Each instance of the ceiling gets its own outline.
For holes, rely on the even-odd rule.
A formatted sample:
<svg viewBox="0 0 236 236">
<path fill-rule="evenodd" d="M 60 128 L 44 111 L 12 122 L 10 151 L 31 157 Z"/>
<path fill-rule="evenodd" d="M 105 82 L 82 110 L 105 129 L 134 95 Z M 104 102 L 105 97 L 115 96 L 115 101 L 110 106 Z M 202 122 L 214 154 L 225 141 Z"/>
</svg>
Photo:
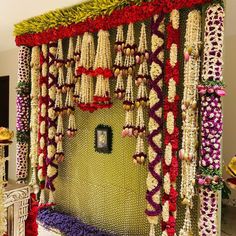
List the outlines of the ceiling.
<svg viewBox="0 0 236 236">
<path fill-rule="evenodd" d="M 42 0 L 38 1 L 34 0 L 35 1 L 29 0 L 7 0 L 9 1 L 0 0 L 0 51 L 3 51 L 11 49 L 15 47 L 13 32 L 13 25 L 23 20 L 46 12 L 55 9 L 70 6 L 84 1 L 86 0 Z M 226 35 L 228 36 L 232 35 L 236 35 L 236 29 L 235 25 L 236 21 L 236 0 L 227 0 L 226 7 Z"/>
</svg>

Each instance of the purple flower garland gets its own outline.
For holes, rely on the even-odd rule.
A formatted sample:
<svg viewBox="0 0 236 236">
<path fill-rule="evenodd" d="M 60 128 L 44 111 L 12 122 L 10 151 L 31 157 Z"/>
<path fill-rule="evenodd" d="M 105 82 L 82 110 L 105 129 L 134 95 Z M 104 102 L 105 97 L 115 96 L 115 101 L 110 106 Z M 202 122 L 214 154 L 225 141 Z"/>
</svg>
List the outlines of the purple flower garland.
<svg viewBox="0 0 236 236">
<path fill-rule="evenodd" d="M 79 219 L 75 217 L 58 212 L 53 210 L 49 208 L 41 208 L 43 209 L 39 210 L 37 220 L 41 225 L 47 229 L 56 229 L 58 230 L 66 236 L 95 236 L 93 235 L 100 236 L 112 236 L 113 234 L 100 230 L 93 226 L 88 225 L 84 223 Z"/>
<path fill-rule="evenodd" d="M 223 186 L 221 174 L 221 143 L 223 124 L 222 117 L 223 119 L 222 111 L 221 96 L 225 95 L 222 79 L 223 53 L 224 17 L 224 8 L 219 4 L 209 6 L 206 12 L 204 47 L 204 52 L 203 73 L 202 84 L 198 87 L 201 98 L 201 116 L 202 120 L 201 131 L 201 155 L 199 173 L 197 177 L 200 188 L 199 192 L 200 200 L 199 236 L 211 235 L 212 236 L 217 235 L 217 224 L 218 202 L 218 192 Z"/>
<path fill-rule="evenodd" d="M 27 178 L 27 164 L 29 148 L 29 142 L 30 138 L 29 134 L 30 128 L 29 122 L 30 118 L 29 116 L 30 104 L 30 48 L 21 45 L 18 58 L 18 71 L 17 94 L 16 102 L 17 108 L 17 120 L 16 129 L 17 133 L 16 156 L 16 174 L 17 182 L 20 183 L 24 182 L 25 178 Z"/>
</svg>

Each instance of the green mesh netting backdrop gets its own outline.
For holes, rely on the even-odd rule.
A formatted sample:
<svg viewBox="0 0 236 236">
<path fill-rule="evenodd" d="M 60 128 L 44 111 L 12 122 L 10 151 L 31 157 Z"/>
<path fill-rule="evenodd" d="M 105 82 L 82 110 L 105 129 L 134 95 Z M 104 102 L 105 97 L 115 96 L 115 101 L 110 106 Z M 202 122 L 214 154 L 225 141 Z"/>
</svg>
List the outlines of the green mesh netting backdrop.
<svg viewBox="0 0 236 236">
<path fill-rule="evenodd" d="M 128 235 L 137 236 L 148 235 L 149 231 L 149 225 L 144 212 L 146 205 L 145 195 L 146 191 L 147 163 L 145 166 L 134 166 L 132 159 L 135 149 L 135 138 L 122 138 L 121 133 L 124 121 L 124 112 L 121 101 L 113 99 L 113 106 L 111 109 L 99 110 L 93 113 L 84 112 L 76 110 L 76 118 L 78 131 L 76 137 L 71 140 L 65 139 L 64 146 L 66 156 L 65 160 L 59 167 L 59 176 L 57 182 L 56 200 L 59 209 L 65 212 L 81 218 L 84 222 L 115 233 L 119 235 Z M 113 149 L 111 154 L 101 154 L 94 151 L 94 130 L 98 124 L 102 124 L 111 125 L 113 132 Z M 178 230 L 182 225 L 184 217 L 184 208 L 179 200 L 177 216 L 177 226 Z M 188 10 L 181 10 L 181 25 L 182 39 L 184 35 L 186 18 Z M 193 214 L 193 221 L 194 235 L 197 235 L 197 210 L 198 205 L 196 199 Z M 111 45 L 114 45 L 116 31 L 111 29 Z M 137 44 L 140 31 L 140 24 L 136 24 L 136 38 Z M 111 91 L 114 91 L 115 79 L 111 83 Z M 160 236 L 160 224 L 157 228 Z M 148 32 L 148 37 L 150 40 L 150 32 Z M 126 26 L 124 32 L 128 31 Z M 183 61 L 180 57 L 181 61 L 183 68 Z M 181 75 L 183 82 L 183 71 Z M 180 49 L 183 51 L 183 44 Z"/>
</svg>

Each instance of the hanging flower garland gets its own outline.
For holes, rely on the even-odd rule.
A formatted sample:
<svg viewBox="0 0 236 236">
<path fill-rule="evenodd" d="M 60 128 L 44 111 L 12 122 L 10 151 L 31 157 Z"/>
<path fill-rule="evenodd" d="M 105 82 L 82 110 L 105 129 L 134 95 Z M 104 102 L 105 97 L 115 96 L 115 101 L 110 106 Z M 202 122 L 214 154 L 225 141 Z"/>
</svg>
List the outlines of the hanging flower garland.
<svg viewBox="0 0 236 236">
<path fill-rule="evenodd" d="M 40 62 L 41 68 L 41 74 L 39 80 L 39 87 L 40 87 L 38 103 L 39 110 L 38 117 L 39 122 L 38 129 L 38 140 L 39 144 L 38 149 L 38 177 L 40 184 L 40 190 L 41 190 L 39 203 L 41 204 L 45 204 L 46 203 L 45 198 L 45 184 L 47 172 L 46 162 L 47 152 L 47 141 L 48 131 L 47 126 L 48 128 L 48 48 L 46 44 L 43 44 L 41 48 Z"/>
<path fill-rule="evenodd" d="M 66 63 L 67 71 L 66 80 L 66 84 L 65 84 L 67 92 L 66 95 L 65 105 L 65 109 L 67 112 L 69 116 L 69 120 L 68 124 L 67 133 L 68 137 L 71 138 L 75 136 L 77 130 L 76 125 L 75 116 L 74 111 L 75 111 L 73 95 L 74 95 L 75 80 L 74 75 L 74 70 L 73 68 L 75 60 L 74 59 L 74 53 L 73 38 L 70 38 L 69 41 L 69 45 L 67 58 Z"/>
<path fill-rule="evenodd" d="M 179 71 L 178 54 L 180 37 L 179 26 L 179 10 L 173 10 L 170 14 L 170 22 L 167 26 L 167 50 L 169 53 L 169 57 L 166 62 L 165 71 L 165 82 L 167 89 L 167 96 L 164 102 L 164 118 L 166 122 L 164 142 L 164 159 L 162 163 L 163 167 L 163 175 L 164 181 L 163 185 L 164 193 L 162 198 L 163 210 L 162 217 L 163 215 L 162 226 L 162 236 L 172 236 L 176 235 L 176 220 L 177 200 L 178 194 L 176 190 L 176 182 L 178 174 L 178 166 L 177 153 L 179 145 L 179 130 L 177 126 L 178 113 L 179 101 L 179 97 L 176 90 L 179 83 Z"/>
<path fill-rule="evenodd" d="M 124 39 L 123 26 L 121 25 L 117 27 L 117 32 L 115 45 L 115 49 L 117 52 L 113 68 L 114 75 L 117 80 L 115 90 L 114 92 L 116 97 L 119 99 L 123 99 L 125 94 L 124 82 L 123 73 L 124 66 L 122 65 L 124 64 L 123 59 L 123 51 L 125 44 Z"/>
<path fill-rule="evenodd" d="M 182 199 L 183 197 L 183 202 L 186 206 L 186 212 L 185 217 L 184 224 L 180 232 L 180 236 L 187 236 L 192 233 L 191 219 L 190 210 L 193 205 L 192 199 L 194 195 L 194 190 L 197 160 L 198 131 L 198 127 L 197 92 L 197 88 L 199 80 L 200 70 L 200 61 L 199 52 L 201 44 L 201 13 L 197 10 L 192 10 L 188 15 L 185 38 L 185 44 L 184 55 L 185 59 L 184 70 L 184 93 L 182 103 L 183 133 L 182 144 L 182 148 L 179 153 L 179 156 L 182 161 L 182 174 L 181 189 L 180 193 Z"/>
<path fill-rule="evenodd" d="M 40 67 L 40 47 L 36 46 L 32 48 L 30 67 L 31 65 L 31 95 L 30 93 L 31 101 L 31 107 L 30 128 L 30 147 L 31 169 L 32 169 L 30 185 L 34 188 L 35 192 L 37 189 L 36 195 L 39 190 L 39 189 L 37 185 L 37 172 L 36 170 L 38 162 L 38 103 L 39 89 Z"/>
<path fill-rule="evenodd" d="M 29 108 L 30 106 L 30 49 L 21 45 L 18 58 L 19 65 L 18 63 L 18 72 L 17 93 L 17 97 L 16 101 L 17 107 L 17 120 L 16 129 L 17 133 L 16 158 L 16 174 L 17 182 L 20 183 L 24 182 L 27 177 L 28 165 L 27 161 L 29 152 L 29 142 L 30 136 L 29 138 L 30 128 L 29 124 L 30 116 Z"/>
<path fill-rule="evenodd" d="M 73 98 L 76 104 L 79 100 L 79 97 L 81 85 L 81 76 L 77 74 L 77 68 L 78 68 L 81 55 L 81 37 L 79 36 L 77 36 L 76 44 L 74 53 L 75 67 L 74 77 L 75 79 L 75 86 L 74 91 Z"/>
<path fill-rule="evenodd" d="M 146 83 L 149 78 L 149 73 L 147 61 L 149 57 L 149 53 L 147 49 L 146 28 L 145 24 L 143 23 L 142 22 L 140 40 L 138 50 L 135 57 L 137 62 L 135 63 L 140 64 L 138 74 L 135 82 L 138 87 L 138 93 L 137 98 L 135 103 L 137 107 L 136 125 L 135 125 L 133 133 L 135 137 L 139 137 L 137 138 L 136 149 L 135 153 L 133 156 L 133 160 L 135 164 L 140 164 L 144 163 L 147 157 L 147 156 L 144 149 L 144 139 L 146 135 L 146 128 L 144 120 L 144 109 L 147 104 L 148 106 L 148 96 L 147 92 Z"/>
<path fill-rule="evenodd" d="M 77 75 L 82 77 L 81 78 L 81 83 L 79 97 L 79 101 L 77 104 L 81 110 L 93 112 L 93 111 L 97 109 L 93 106 L 94 84 L 93 83 L 93 68 L 95 56 L 95 50 L 93 34 L 86 32 L 83 36 L 81 48 L 81 55 L 80 59 L 79 66 L 77 69 Z"/>
<path fill-rule="evenodd" d="M 64 136 L 63 115 L 64 108 L 63 103 L 63 95 L 66 91 L 66 86 L 64 76 L 64 65 L 65 63 L 63 51 L 62 39 L 59 39 L 57 45 L 57 50 L 55 62 L 58 70 L 58 78 L 56 88 L 56 94 L 54 110 L 57 114 L 57 125 L 55 137 L 56 145 L 56 152 L 55 157 L 58 162 L 59 163 L 63 161 L 64 159 L 64 153 L 62 144 L 62 140 Z"/>
<path fill-rule="evenodd" d="M 49 204 L 54 203 L 54 198 L 53 193 L 55 190 L 55 181 L 58 175 L 58 162 L 55 157 L 56 151 L 57 146 L 55 141 L 56 133 L 56 129 L 57 115 L 55 109 L 54 111 L 56 96 L 56 91 L 57 77 L 58 71 L 56 65 L 56 63 L 57 43 L 53 42 L 50 42 L 48 48 L 49 65 L 48 72 L 49 77 L 48 78 L 48 101 L 49 99 L 48 106 L 48 123 L 47 156 L 46 162 L 47 166 L 47 176 L 46 187 L 50 190 L 49 195 Z"/>
<path fill-rule="evenodd" d="M 200 235 L 217 235 L 218 231 L 217 213 L 218 211 L 218 190 L 222 189 L 223 185 L 221 173 L 221 144 L 223 124 L 223 120 L 221 97 L 225 95 L 223 84 L 222 68 L 223 66 L 223 49 L 224 27 L 224 8 L 219 4 L 209 6 L 206 12 L 204 43 L 204 51 L 203 72 L 202 83 L 198 87 L 201 98 L 201 116 L 202 120 L 201 129 L 201 156 L 199 164 L 200 168 L 198 178 L 200 202 L 199 234 Z"/>
<path fill-rule="evenodd" d="M 110 84 L 109 80 L 113 75 L 111 68 L 111 55 L 110 44 L 109 33 L 108 31 L 100 30 L 98 33 L 98 42 L 94 65 L 94 71 L 93 73 L 97 78 L 94 96 L 93 98 L 94 100 L 94 105 L 98 108 L 102 109 L 103 108 L 109 108 L 112 106 L 110 94 Z"/>
<path fill-rule="evenodd" d="M 149 125 L 148 123 L 150 133 L 148 138 L 149 148 L 148 158 L 149 160 L 147 182 L 147 192 L 146 196 L 147 202 L 147 207 L 146 212 L 148 220 L 150 224 L 150 236 L 155 236 L 155 227 L 158 223 L 158 218 L 162 211 L 161 202 L 161 194 L 160 190 L 162 185 L 161 169 L 162 149 L 162 105 L 163 101 L 162 90 L 162 83 L 164 75 L 163 71 L 164 65 L 164 34 L 165 30 L 164 19 L 164 13 L 159 15 L 155 15 L 151 23 L 152 34 L 151 39 L 151 68 L 150 73 L 151 77 L 150 84 L 149 103 L 150 101 Z"/>
<path fill-rule="evenodd" d="M 128 26 L 128 28 L 127 37 L 124 49 L 125 56 L 124 67 L 124 73 L 127 77 L 127 83 L 125 93 L 125 97 L 123 103 L 123 107 L 125 110 L 125 123 L 123 127 L 122 136 L 124 137 L 128 136 L 131 137 L 133 136 L 134 124 L 133 112 L 134 106 L 133 84 L 133 78 L 135 66 L 135 59 L 134 57 L 137 47 L 135 43 L 134 34 L 134 26 L 131 22 Z"/>
</svg>

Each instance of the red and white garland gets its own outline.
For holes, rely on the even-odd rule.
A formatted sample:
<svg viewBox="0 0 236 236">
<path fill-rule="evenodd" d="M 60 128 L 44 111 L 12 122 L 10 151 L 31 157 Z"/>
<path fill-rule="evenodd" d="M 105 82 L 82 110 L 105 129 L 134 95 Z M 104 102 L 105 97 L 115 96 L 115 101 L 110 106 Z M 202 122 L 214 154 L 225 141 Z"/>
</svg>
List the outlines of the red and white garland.
<svg viewBox="0 0 236 236">
<path fill-rule="evenodd" d="M 210 5 L 206 11 L 204 43 L 204 51 L 203 72 L 202 83 L 199 87 L 199 91 L 201 98 L 201 116 L 202 120 L 201 131 L 201 156 L 199 164 L 200 168 L 198 183 L 200 186 L 199 192 L 200 200 L 200 214 L 198 226 L 199 226 L 199 236 L 210 235 L 217 235 L 218 231 L 218 194 L 223 185 L 220 185 L 221 175 L 221 145 L 223 126 L 223 121 L 221 97 L 225 95 L 224 87 L 222 87 L 223 81 L 222 71 L 223 63 L 223 51 L 224 29 L 224 16 L 225 18 L 224 8 L 219 4 L 214 5 Z"/>
<path fill-rule="evenodd" d="M 81 77 L 81 81 L 78 106 L 79 106 L 79 108 L 85 111 L 89 111 L 92 112 L 97 109 L 93 106 L 94 87 L 93 78 L 92 76 L 93 72 L 93 68 L 95 56 L 95 52 L 94 39 L 93 34 L 86 32 L 83 36 L 81 48 L 81 55 L 80 59 L 79 66 L 77 69 L 77 75 Z"/>
<path fill-rule="evenodd" d="M 54 108 L 55 107 L 56 93 L 57 76 L 58 72 L 56 65 L 56 63 L 57 43 L 53 42 L 49 42 L 49 48 L 48 52 L 49 62 L 48 93 L 48 126 L 47 149 L 47 157 L 46 161 L 47 167 L 47 176 L 46 187 L 50 190 L 49 195 L 49 203 L 54 203 L 54 197 L 53 193 L 55 190 L 55 181 L 58 174 L 58 162 L 55 155 L 57 150 L 56 151 L 57 147 L 55 140 L 56 134 L 56 130 L 57 114 Z"/>
<path fill-rule="evenodd" d="M 125 123 L 123 127 L 122 136 L 124 137 L 129 136 L 129 137 L 133 136 L 134 124 L 134 116 L 133 112 L 134 106 L 133 83 L 133 78 L 135 66 L 135 57 L 134 57 L 136 49 L 135 41 L 134 36 L 134 27 L 133 23 L 129 23 L 128 28 L 127 37 L 124 49 L 125 56 L 124 67 L 124 72 L 127 77 L 127 83 L 125 93 L 125 97 L 123 103 L 123 107 L 125 110 Z"/>
<path fill-rule="evenodd" d="M 147 202 L 147 207 L 146 212 L 148 220 L 150 224 L 150 236 L 155 236 L 155 227 L 158 223 L 158 219 L 160 214 L 162 210 L 161 203 L 161 187 L 162 183 L 161 170 L 161 160 L 163 155 L 162 148 L 162 103 L 163 101 L 162 88 L 164 73 L 163 74 L 164 62 L 164 34 L 165 30 L 164 19 L 164 14 L 154 15 L 151 25 L 152 30 L 151 43 L 151 65 L 150 76 L 151 74 L 149 99 L 150 105 L 150 115 L 148 127 L 150 133 L 148 139 L 149 149 L 148 158 L 149 162 L 148 166 L 147 187 L 147 192 L 146 196 Z"/>
<path fill-rule="evenodd" d="M 116 97 L 119 99 L 123 99 L 125 94 L 124 81 L 124 71 L 123 52 L 124 54 L 123 50 L 125 45 L 124 39 L 123 26 L 121 25 L 117 27 L 117 32 L 115 45 L 115 49 L 117 52 L 115 60 L 113 67 L 114 75 L 115 76 L 117 80 L 115 90 L 114 92 Z"/>
<path fill-rule="evenodd" d="M 97 50 L 95 58 L 94 67 L 93 65 L 94 70 L 94 74 L 97 78 L 94 96 L 93 98 L 95 107 L 98 108 L 110 108 L 112 104 L 111 105 L 110 88 L 110 84 L 109 80 L 112 76 L 113 74 L 111 70 L 111 54 L 110 41 L 109 36 L 110 36 L 108 31 L 100 30 L 98 33 L 98 41 Z"/>
<path fill-rule="evenodd" d="M 39 144 L 38 149 L 38 177 L 40 184 L 40 191 L 41 189 L 40 198 L 40 204 L 44 204 L 46 203 L 45 198 L 45 186 L 47 167 L 46 168 L 47 146 L 47 135 L 48 129 L 47 131 L 48 119 L 48 65 L 48 48 L 46 44 L 41 45 L 41 53 L 40 57 L 41 71 L 39 82 L 40 89 L 39 94 L 38 106 L 39 108 L 38 118 L 39 122 L 38 131 L 38 140 Z"/>
<path fill-rule="evenodd" d="M 179 10 L 173 10 L 170 14 L 170 22 L 167 26 L 167 50 L 169 53 L 169 57 L 166 62 L 165 69 L 165 83 L 167 87 L 167 96 L 164 102 L 164 118 L 166 121 L 164 144 L 165 145 L 163 165 L 163 174 L 164 178 L 163 187 L 164 193 L 162 198 L 163 210 L 162 214 L 163 218 L 162 227 L 162 236 L 172 236 L 176 235 L 176 220 L 177 200 L 178 194 L 176 190 L 176 182 L 178 174 L 178 166 L 177 153 L 179 145 L 179 130 L 177 126 L 178 113 L 179 103 L 179 97 L 176 90 L 179 83 L 179 71 L 178 54 L 180 37 L 179 28 Z"/>
<path fill-rule="evenodd" d="M 146 83 L 149 78 L 149 70 L 147 62 L 149 55 L 147 48 L 146 30 L 146 26 L 143 22 L 141 28 L 140 40 L 138 50 L 135 57 L 137 65 L 138 64 L 140 64 L 138 74 L 135 82 L 138 87 L 138 91 L 137 98 L 135 103 L 137 108 L 136 123 L 133 133 L 136 138 L 137 136 L 136 150 L 134 155 L 133 156 L 133 160 L 135 164 L 142 164 L 146 161 L 147 156 L 144 149 L 144 139 L 146 135 L 146 128 L 144 120 L 144 109 L 147 104 L 148 106 L 148 96 L 147 92 Z"/>
<path fill-rule="evenodd" d="M 198 113 L 197 104 L 198 96 L 197 87 L 199 82 L 200 70 L 200 61 L 199 52 L 201 44 L 201 13 L 197 10 L 192 10 L 188 15 L 185 38 L 185 48 L 184 54 L 185 58 L 184 71 L 184 93 L 182 103 L 183 133 L 182 144 L 182 148 L 179 153 L 179 156 L 182 161 L 182 174 L 181 189 L 180 193 L 183 200 L 183 202 L 186 206 L 186 212 L 185 217 L 184 224 L 180 231 L 180 236 L 187 236 L 192 234 L 192 230 L 190 210 L 192 208 L 193 204 L 192 200 L 194 195 L 194 190 L 196 173 L 197 157 L 198 133 Z"/>
<path fill-rule="evenodd" d="M 30 185 L 34 188 L 34 193 L 37 194 L 39 190 L 38 186 L 37 185 L 37 170 L 36 170 L 38 163 L 38 101 L 39 93 L 40 65 L 40 46 L 36 46 L 32 48 L 31 57 L 31 64 L 30 62 L 31 70 L 31 95 L 30 93 L 31 101 L 31 107 L 30 128 L 30 149 L 31 169 L 32 169 Z"/>
</svg>

